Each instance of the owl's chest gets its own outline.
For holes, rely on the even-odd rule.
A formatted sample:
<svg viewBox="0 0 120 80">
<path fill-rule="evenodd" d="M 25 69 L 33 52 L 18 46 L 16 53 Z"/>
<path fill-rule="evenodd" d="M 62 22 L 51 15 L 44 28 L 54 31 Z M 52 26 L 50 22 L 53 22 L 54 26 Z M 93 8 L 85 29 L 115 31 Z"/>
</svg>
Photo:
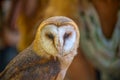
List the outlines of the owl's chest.
<svg viewBox="0 0 120 80">
<path fill-rule="evenodd" d="M 13 79 L 11 77 L 11 80 L 49 80 L 54 80 L 60 71 L 60 66 L 58 61 L 49 61 L 46 63 L 38 63 L 31 65 L 30 65 L 25 68 L 21 68 L 20 71 L 16 72 L 13 78 Z"/>
</svg>

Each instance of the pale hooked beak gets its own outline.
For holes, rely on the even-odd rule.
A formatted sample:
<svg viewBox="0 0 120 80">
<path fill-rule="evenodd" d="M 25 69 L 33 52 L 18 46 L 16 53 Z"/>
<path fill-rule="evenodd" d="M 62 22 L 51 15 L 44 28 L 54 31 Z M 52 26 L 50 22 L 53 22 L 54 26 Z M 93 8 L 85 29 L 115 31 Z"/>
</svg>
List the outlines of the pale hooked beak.
<svg viewBox="0 0 120 80">
<path fill-rule="evenodd" d="M 64 55 L 63 52 L 63 42 L 61 40 L 57 39 L 58 40 L 54 40 L 56 41 L 55 44 L 57 51 L 59 52 L 58 55 Z"/>
</svg>

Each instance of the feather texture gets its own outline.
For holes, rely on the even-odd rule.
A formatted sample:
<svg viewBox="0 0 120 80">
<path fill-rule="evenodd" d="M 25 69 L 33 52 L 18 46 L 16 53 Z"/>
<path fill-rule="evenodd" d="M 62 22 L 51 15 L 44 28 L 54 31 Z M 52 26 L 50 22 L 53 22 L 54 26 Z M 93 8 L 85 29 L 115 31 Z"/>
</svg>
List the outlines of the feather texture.
<svg viewBox="0 0 120 80">
<path fill-rule="evenodd" d="M 50 59 L 47 59 L 43 57 L 39 56 L 32 50 L 32 46 L 26 49 L 22 52 L 10 62 L 10 63 L 0 75 L 0 80 L 54 80 L 60 70 L 60 62 L 57 60 L 59 59 L 55 60 L 51 57 Z"/>
</svg>

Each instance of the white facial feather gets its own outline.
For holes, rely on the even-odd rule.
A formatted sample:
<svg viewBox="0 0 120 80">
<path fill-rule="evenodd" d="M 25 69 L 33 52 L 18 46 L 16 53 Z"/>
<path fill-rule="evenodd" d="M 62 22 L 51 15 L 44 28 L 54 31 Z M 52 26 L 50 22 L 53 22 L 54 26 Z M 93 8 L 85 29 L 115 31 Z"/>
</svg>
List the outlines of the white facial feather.
<svg viewBox="0 0 120 80">
<path fill-rule="evenodd" d="M 57 27 L 54 25 L 48 25 L 44 27 L 41 31 L 41 36 L 40 34 L 41 40 L 40 39 L 41 45 L 46 52 L 51 55 L 55 56 L 56 53 L 57 55 L 57 49 L 55 47 L 53 40 L 49 39 L 50 38 L 46 35 L 53 34 L 51 35 L 56 36 L 58 31 L 57 32 Z"/>
<path fill-rule="evenodd" d="M 59 37 L 60 41 L 63 46 L 63 50 L 65 50 L 62 52 L 69 53 L 72 49 L 72 48 L 74 45 L 76 38 L 76 33 L 73 27 L 69 25 L 67 26 L 63 26 L 59 28 L 59 34 L 57 34 L 61 37 Z M 64 37 L 66 33 L 69 34 L 69 37 L 65 39 L 64 38 Z"/>
<path fill-rule="evenodd" d="M 41 38 L 41 45 L 46 52 L 51 55 L 54 55 L 54 57 L 56 53 L 56 55 L 58 54 L 63 55 L 63 56 L 69 53 L 73 48 L 75 44 L 76 38 L 76 31 L 73 29 L 75 28 L 70 25 L 66 25 L 58 27 L 54 25 L 46 25 L 41 31 L 41 36 L 40 34 Z"/>
</svg>

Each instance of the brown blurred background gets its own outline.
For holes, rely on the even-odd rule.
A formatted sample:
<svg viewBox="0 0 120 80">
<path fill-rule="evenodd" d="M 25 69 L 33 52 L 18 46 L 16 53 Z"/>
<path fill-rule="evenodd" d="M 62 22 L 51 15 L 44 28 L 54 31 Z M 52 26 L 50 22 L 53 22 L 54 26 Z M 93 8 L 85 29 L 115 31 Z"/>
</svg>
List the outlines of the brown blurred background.
<svg viewBox="0 0 120 80">
<path fill-rule="evenodd" d="M 82 10 L 86 9 L 87 6 L 88 8 L 88 3 L 93 4 L 100 18 L 100 20 L 102 27 L 103 34 L 104 34 L 107 39 L 111 38 L 112 33 L 115 27 L 115 26 L 117 19 L 116 15 L 117 15 L 119 9 L 119 5 L 120 1 L 118 0 L 0 0 L 0 71 L 2 71 L 11 59 L 15 57 L 18 53 L 26 48 L 30 45 L 34 38 L 37 27 L 37 23 L 38 23 L 47 18 L 53 16 L 66 16 L 73 19 L 78 25 L 80 28 L 81 23 L 80 18 L 80 14 Z M 95 68 L 91 62 L 85 57 L 81 48 L 79 46 L 78 50 L 78 54 L 75 58 L 69 69 L 65 79 L 68 80 L 100 80 L 100 75 L 101 77 L 99 70 Z"/>
</svg>

